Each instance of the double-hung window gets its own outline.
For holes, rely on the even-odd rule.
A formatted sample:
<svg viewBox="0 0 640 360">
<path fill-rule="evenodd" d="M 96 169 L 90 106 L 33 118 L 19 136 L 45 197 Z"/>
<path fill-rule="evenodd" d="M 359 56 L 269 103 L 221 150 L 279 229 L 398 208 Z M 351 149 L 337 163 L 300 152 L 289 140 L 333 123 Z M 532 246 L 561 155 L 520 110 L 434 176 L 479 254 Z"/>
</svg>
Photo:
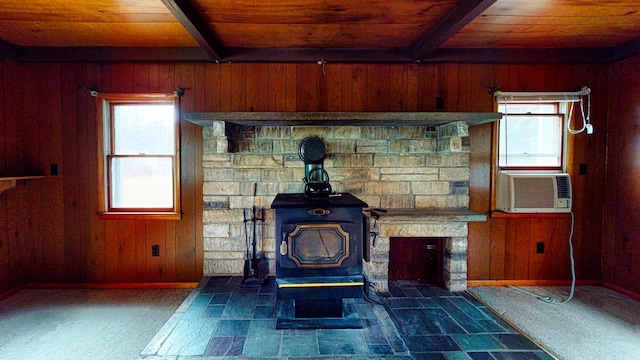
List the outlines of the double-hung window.
<svg viewBox="0 0 640 360">
<path fill-rule="evenodd" d="M 174 94 L 98 94 L 98 129 L 100 182 L 99 191 L 99 215 L 104 218 L 180 219 L 180 200 L 179 125 L 178 121 L 179 107 L 179 98 Z"/>
<path fill-rule="evenodd" d="M 565 144 L 564 128 L 566 112 L 566 104 L 561 104 L 557 102 L 531 103 L 504 102 L 499 104 L 498 111 L 505 114 L 500 121 L 498 145 L 498 165 L 501 170 L 562 170 L 564 166 L 564 156 L 563 151 Z"/>
<path fill-rule="evenodd" d="M 503 118 L 499 121 L 497 163 L 499 171 L 523 170 L 531 172 L 542 171 L 562 172 L 566 171 L 566 152 L 569 133 L 575 134 L 586 129 L 588 134 L 592 128 L 589 122 L 589 108 L 585 115 L 583 97 L 590 94 L 590 88 L 583 87 L 581 91 L 566 93 L 529 93 L 525 92 L 511 93 L 496 92 L 496 98 L 499 112 L 504 113 Z M 571 119 L 574 113 L 578 123 L 582 123 L 582 127 L 575 130 L 571 129 Z"/>
</svg>

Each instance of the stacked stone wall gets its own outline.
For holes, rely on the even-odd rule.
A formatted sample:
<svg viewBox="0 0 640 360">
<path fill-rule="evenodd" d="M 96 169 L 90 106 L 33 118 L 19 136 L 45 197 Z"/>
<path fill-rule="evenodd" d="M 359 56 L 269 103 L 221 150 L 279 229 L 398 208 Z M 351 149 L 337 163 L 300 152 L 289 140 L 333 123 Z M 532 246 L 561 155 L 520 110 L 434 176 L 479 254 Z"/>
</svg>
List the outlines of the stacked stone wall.
<svg viewBox="0 0 640 360">
<path fill-rule="evenodd" d="M 222 122 L 215 122 L 203 128 L 204 146 L 203 162 L 204 230 L 204 275 L 241 274 L 246 254 L 247 239 L 252 240 L 251 225 L 244 221 L 247 213 L 254 205 L 261 209 L 260 215 L 265 219 L 257 225 L 258 252 L 267 258 L 272 274 L 274 267 L 274 239 L 273 216 L 269 204 L 278 193 L 303 193 L 304 164 L 298 156 L 298 144 L 307 136 L 318 136 L 324 140 L 328 154 L 324 164 L 334 191 L 351 193 L 367 203 L 370 208 L 395 209 L 467 209 L 469 201 L 469 162 L 468 129 L 466 123 L 458 122 L 433 127 L 417 126 L 240 126 Z M 456 238 L 464 235 L 444 234 Z M 382 241 L 377 246 L 387 246 Z"/>
</svg>

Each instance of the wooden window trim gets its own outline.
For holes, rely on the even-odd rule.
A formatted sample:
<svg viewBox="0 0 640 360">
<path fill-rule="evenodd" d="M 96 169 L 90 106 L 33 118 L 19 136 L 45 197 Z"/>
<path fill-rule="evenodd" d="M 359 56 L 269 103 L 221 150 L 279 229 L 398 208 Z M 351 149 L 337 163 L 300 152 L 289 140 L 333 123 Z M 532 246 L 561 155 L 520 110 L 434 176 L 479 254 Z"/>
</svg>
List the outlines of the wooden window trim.
<svg viewBox="0 0 640 360">
<path fill-rule="evenodd" d="M 180 181 L 180 129 L 179 122 L 180 116 L 179 97 L 174 93 L 155 93 L 151 94 L 123 93 L 99 93 L 96 97 L 97 118 L 98 178 L 98 210 L 97 215 L 99 219 L 108 220 L 180 220 L 182 216 L 180 194 L 181 190 Z M 173 102 L 176 122 L 173 177 L 174 199 L 174 208 L 167 211 L 128 209 L 121 211 L 110 211 L 108 203 L 109 189 L 109 177 L 107 169 L 107 157 L 110 153 L 113 137 L 111 126 L 111 104 L 126 104 L 164 102 Z"/>
</svg>

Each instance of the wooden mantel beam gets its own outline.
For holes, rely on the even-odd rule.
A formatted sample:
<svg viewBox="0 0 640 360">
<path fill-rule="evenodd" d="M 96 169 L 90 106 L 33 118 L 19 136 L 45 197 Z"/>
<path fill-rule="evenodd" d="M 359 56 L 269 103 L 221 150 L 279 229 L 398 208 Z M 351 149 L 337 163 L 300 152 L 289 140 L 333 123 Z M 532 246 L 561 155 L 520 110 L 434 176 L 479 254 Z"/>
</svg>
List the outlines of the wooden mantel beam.
<svg viewBox="0 0 640 360">
<path fill-rule="evenodd" d="M 252 126 L 437 126 L 458 121 L 465 122 L 470 126 L 496 121 L 502 117 L 502 113 L 490 112 L 187 112 L 183 114 L 185 120 L 201 126 L 210 126 L 215 120 L 239 125 Z"/>
</svg>

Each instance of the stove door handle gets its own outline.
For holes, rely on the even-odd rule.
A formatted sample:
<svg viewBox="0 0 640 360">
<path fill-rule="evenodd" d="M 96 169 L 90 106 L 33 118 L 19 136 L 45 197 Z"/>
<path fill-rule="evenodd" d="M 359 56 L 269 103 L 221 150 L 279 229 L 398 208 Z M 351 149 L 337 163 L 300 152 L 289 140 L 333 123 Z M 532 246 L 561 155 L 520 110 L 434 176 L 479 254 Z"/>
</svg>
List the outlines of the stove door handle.
<svg viewBox="0 0 640 360">
<path fill-rule="evenodd" d="M 287 233 L 283 231 L 282 236 L 282 240 L 280 246 L 280 253 L 283 257 L 284 256 L 287 254 L 287 240 L 286 242 L 287 237 Z"/>
</svg>

